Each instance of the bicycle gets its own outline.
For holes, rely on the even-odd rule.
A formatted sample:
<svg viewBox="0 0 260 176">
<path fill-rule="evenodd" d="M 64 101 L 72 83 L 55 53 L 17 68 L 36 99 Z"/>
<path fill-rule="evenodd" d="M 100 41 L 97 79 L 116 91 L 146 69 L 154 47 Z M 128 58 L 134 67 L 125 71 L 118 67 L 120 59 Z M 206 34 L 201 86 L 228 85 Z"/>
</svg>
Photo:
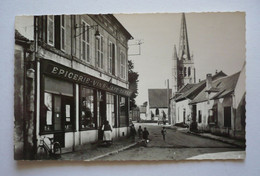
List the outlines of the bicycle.
<svg viewBox="0 0 260 176">
<path fill-rule="evenodd" d="M 37 146 L 36 160 L 55 159 L 59 159 L 61 156 L 61 147 L 59 142 L 54 142 L 54 138 L 46 137 L 44 135 L 44 137 L 40 139 L 40 143 L 38 147 Z M 50 142 L 50 145 L 49 145 L 45 142 L 45 138 L 48 138 Z"/>
</svg>

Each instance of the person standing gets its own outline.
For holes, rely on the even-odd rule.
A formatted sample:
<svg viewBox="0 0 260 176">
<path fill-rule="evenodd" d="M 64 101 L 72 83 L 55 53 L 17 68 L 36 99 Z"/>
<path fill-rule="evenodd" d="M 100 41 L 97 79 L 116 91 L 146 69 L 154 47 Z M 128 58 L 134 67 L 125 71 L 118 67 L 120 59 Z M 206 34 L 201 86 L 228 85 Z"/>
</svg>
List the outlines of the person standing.
<svg viewBox="0 0 260 176">
<path fill-rule="evenodd" d="M 133 123 L 130 127 L 130 135 L 132 139 L 132 141 L 135 141 L 136 131 L 135 126 L 134 128 L 134 124 Z"/>
<path fill-rule="evenodd" d="M 139 126 L 138 131 L 139 140 L 140 139 L 142 139 L 142 135 L 143 131 L 141 127 L 142 126 Z"/>
<path fill-rule="evenodd" d="M 145 126 L 143 133 L 143 139 L 148 140 L 149 133 L 146 127 Z"/>
<path fill-rule="evenodd" d="M 165 127 L 163 127 L 163 129 L 161 131 L 162 137 L 163 135 L 163 139 L 165 142 L 165 137 L 167 132 L 166 131 Z"/>
<path fill-rule="evenodd" d="M 105 123 L 102 128 L 102 129 L 104 133 L 103 138 L 103 142 L 105 142 L 107 144 L 111 144 L 112 142 L 112 129 L 108 121 L 105 121 Z"/>
</svg>

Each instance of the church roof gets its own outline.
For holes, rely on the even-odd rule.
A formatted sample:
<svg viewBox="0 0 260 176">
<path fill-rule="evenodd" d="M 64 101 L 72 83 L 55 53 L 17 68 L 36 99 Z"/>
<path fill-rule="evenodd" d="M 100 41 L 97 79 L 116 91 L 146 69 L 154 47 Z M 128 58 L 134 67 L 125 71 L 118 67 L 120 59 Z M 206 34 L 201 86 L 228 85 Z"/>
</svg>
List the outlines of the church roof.
<svg viewBox="0 0 260 176">
<path fill-rule="evenodd" d="M 168 106 L 169 99 L 168 101 L 167 98 L 167 89 L 148 89 L 148 93 L 149 105 L 150 108 L 167 108 Z M 172 89 L 169 89 L 169 98 L 172 93 Z"/>
</svg>

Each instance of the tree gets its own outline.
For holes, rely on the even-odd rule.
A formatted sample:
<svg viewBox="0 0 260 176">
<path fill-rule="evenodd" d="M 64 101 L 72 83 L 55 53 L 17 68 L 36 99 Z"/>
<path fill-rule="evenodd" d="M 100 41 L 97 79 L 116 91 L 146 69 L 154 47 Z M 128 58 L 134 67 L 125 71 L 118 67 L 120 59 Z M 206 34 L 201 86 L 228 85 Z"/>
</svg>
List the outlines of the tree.
<svg viewBox="0 0 260 176">
<path fill-rule="evenodd" d="M 136 107 L 137 107 L 135 99 L 137 97 L 138 93 L 138 85 L 139 79 L 138 81 L 139 74 L 132 69 L 134 69 L 134 65 L 132 61 L 130 60 L 128 60 L 128 77 L 129 85 L 129 89 L 132 93 L 130 97 L 130 109 L 132 109 Z"/>
</svg>

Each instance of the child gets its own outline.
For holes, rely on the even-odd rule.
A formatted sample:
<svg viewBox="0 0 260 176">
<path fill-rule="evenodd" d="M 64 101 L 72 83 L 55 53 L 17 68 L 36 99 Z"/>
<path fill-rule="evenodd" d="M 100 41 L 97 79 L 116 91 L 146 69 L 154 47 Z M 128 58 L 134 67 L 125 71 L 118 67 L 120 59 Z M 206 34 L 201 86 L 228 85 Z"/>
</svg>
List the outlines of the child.
<svg viewBox="0 0 260 176">
<path fill-rule="evenodd" d="M 166 130 L 164 126 L 162 130 L 161 129 L 161 134 L 163 135 L 163 139 L 165 142 L 165 136 L 167 132 L 166 131 Z"/>
</svg>

